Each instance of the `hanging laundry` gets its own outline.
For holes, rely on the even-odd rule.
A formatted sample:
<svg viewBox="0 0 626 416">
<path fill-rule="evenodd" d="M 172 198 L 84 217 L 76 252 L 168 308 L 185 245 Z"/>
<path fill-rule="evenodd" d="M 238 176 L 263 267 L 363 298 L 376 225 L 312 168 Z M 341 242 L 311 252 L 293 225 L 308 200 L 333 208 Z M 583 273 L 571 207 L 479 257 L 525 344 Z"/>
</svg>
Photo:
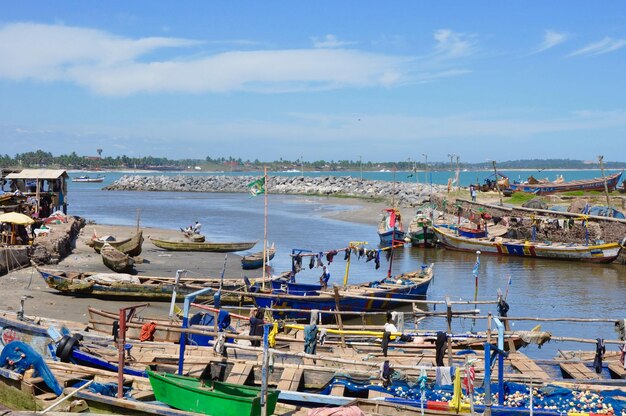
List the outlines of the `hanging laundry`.
<svg viewBox="0 0 626 416">
<path fill-rule="evenodd" d="M 380 250 L 376 250 L 375 255 L 375 268 L 376 270 L 380 268 Z"/>
<path fill-rule="evenodd" d="M 596 346 L 596 350 L 593 365 L 596 373 L 599 374 L 602 372 L 602 363 L 603 357 L 606 351 L 606 349 L 604 339 L 600 338 L 597 338 Z"/>
<path fill-rule="evenodd" d="M 292 264 L 293 270 L 297 273 L 302 270 L 302 256 L 299 254 L 298 254 L 293 257 Z"/>
<path fill-rule="evenodd" d="M 351 254 L 351 248 L 348 248 L 345 250 L 344 261 L 346 261 L 350 258 Z"/>
<path fill-rule="evenodd" d="M 323 259 L 323 252 L 319 252 L 317 256 L 317 267 L 322 267 L 324 266 Z"/>
<path fill-rule="evenodd" d="M 315 354 L 317 341 L 318 329 L 317 325 L 313 324 L 314 325 L 309 325 L 305 326 L 304 331 L 304 341 L 305 353 L 310 354 Z"/>
<path fill-rule="evenodd" d="M 376 251 L 374 250 L 367 250 L 366 253 L 366 258 L 367 258 L 366 262 L 368 262 L 374 259 L 375 257 Z"/>
<path fill-rule="evenodd" d="M 386 260 L 389 262 L 391 258 L 392 254 L 392 250 L 390 249 L 391 250 L 386 250 L 385 254 L 386 256 Z"/>
<path fill-rule="evenodd" d="M 309 269 L 312 269 L 315 265 L 315 257 L 311 256 L 310 259 L 309 265 Z"/>
<path fill-rule="evenodd" d="M 335 255 L 337 254 L 337 251 L 335 250 L 330 250 L 326 255 L 326 259 L 329 265 L 330 264 L 331 264 Z"/>
<path fill-rule="evenodd" d="M 447 386 L 452 385 L 452 378 L 451 371 L 452 371 L 451 367 L 439 366 L 440 367 L 436 367 L 436 384 L 440 386 Z"/>
<path fill-rule="evenodd" d="M 443 367 L 444 363 L 443 359 L 445 352 L 447 337 L 447 333 L 441 331 L 437 332 L 437 336 L 435 344 L 436 352 L 436 367 Z"/>
<path fill-rule="evenodd" d="M 363 247 L 362 247 L 358 249 L 358 257 L 359 259 L 366 255 L 366 249 Z"/>
</svg>

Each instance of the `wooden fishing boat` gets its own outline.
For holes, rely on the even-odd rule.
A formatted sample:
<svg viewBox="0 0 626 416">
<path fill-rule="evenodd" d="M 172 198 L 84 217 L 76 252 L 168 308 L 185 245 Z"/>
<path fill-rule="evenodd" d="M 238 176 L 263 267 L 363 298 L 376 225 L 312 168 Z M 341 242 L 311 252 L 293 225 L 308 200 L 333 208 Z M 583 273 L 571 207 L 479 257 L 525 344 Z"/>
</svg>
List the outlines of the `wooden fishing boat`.
<svg viewBox="0 0 626 416">
<path fill-rule="evenodd" d="M 181 277 L 177 287 L 175 277 L 138 276 L 119 274 L 85 272 L 48 271 L 37 268 L 38 271 L 49 287 L 67 295 L 95 297 L 105 299 L 125 299 L 155 301 L 171 301 L 172 291 L 176 287 L 177 299 L 181 299 L 188 294 L 207 287 L 211 287 L 217 290 L 220 286 L 221 279 L 208 277 L 192 278 Z M 225 278 L 223 282 L 223 289 L 231 291 L 241 295 L 222 295 L 222 303 L 233 302 L 239 302 L 242 296 L 246 296 L 244 282 L 238 278 Z M 213 299 L 214 292 L 200 297 L 204 300 Z M 256 279 L 257 283 L 262 280 Z"/>
<path fill-rule="evenodd" d="M 260 388 L 215 381 L 204 381 L 191 377 L 147 371 L 148 376 L 156 399 L 178 409 L 210 415 L 221 416 L 259 416 L 261 412 L 261 392 Z M 274 414 L 279 392 L 272 389 L 267 392 L 267 414 Z"/>
<path fill-rule="evenodd" d="M 581 190 L 586 191 L 604 191 L 605 181 L 609 192 L 614 191 L 623 173 L 623 171 L 617 173 L 610 175 L 605 178 L 599 178 L 576 180 L 567 182 L 551 183 L 530 183 L 524 184 L 516 183 L 512 183 L 508 186 L 514 191 L 518 191 L 540 195 L 544 195 L 561 192 Z"/>
<path fill-rule="evenodd" d="M 432 228 L 432 220 L 426 216 L 420 208 L 410 223 L 408 231 L 408 237 L 414 247 L 433 247 L 436 243 L 436 236 Z"/>
<path fill-rule="evenodd" d="M 378 232 L 380 240 L 380 244 L 384 246 L 391 246 L 394 241 L 404 241 L 406 233 L 405 232 L 402 225 L 400 211 L 397 209 L 393 208 L 383 210 L 383 216 L 378 227 Z"/>
<path fill-rule="evenodd" d="M 128 255 L 123 253 L 110 245 L 105 243 L 101 249 L 100 253 L 103 261 L 103 264 L 112 270 L 118 273 L 123 273 L 132 272 L 134 265 L 134 260 Z"/>
<path fill-rule="evenodd" d="M 434 226 L 439 242 L 448 249 L 473 252 L 478 251 L 482 253 L 515 256 L 585 261 L 589 262 L 608 263 L 612 262 L 618 255 L 621 247 L 618 243 L 610 243 L 595 245 L 569 244 L 554 242 L 536 242 L 504 238 L 500 236 L 491 236 L 480 238 L 473 238 L 457 235 L 453 229 L 440 226 Z"/>
<path fill-rule="evenodd" d="M 181 240 L 167 240 L 155 238 L 150 238 L 154 245 L 160 248 L 171 251 L 192 251 L 215 252 L 232 252 L 248 250 L 252 248 L 258 241 L 248 242 L 197 242 Z"/>
<path fill-rule="evenodd" d="M 272 293 L 257 292 L 249 294 L 258 306 L 272 308 L 298 309 L 304 311 L 316 310 L 369 311 L 382 311 L 399 306 L 403 302 L 394 302 L 394 300 L 419 299 L 424 297 L 433 278 L 433 264 L 429 266 L 422 266 L 421 270 L 405 273 L 378 281 L 366 283 L 350 285 L 345 289 L 339 289 L 337 298 L 333 291 L 324 289 L 319 285 L 295 283 L 287 281 L 276 280 L 272 281 Z M 305 318 L 311 315 L 305 312 L 287 312 L 276 314 L 281 317 L 298 318 Z"/>
<path fill-rule="evenodd" d="M 106 176 L 91 177 L 87 175 L 81 175 L 83 176 L 73 177 L 72 182 L 94 183 L 100 183 L 104 181 L 105 177 Z"/>
<path fill-rule="evenodd" d="M 120 240 L 105 241 L 97 238 L 93 238 L 87 242 L 87 245 L 93 247 L 95 251 L 99 253 L 103 245 L 107 243 L 118 250 L 130 256 L 137 256 L 141 254 L 142 250 L 142 244 L 144 240 L 143 233 L 140 229 L 136 234 L 131 237 L 126 239 Z"/>
<path fill-rule="evenodd" d="M 241 261 L 243 269 L 248 270 L 257 269 L 263 267 L 263 254 L 264 256 L 263 250 L 259 252 L 248 255 L 242 257 Z M 276 251 L 273 246 L 266 250 L 267 260 L 271 260 L 274 258 Z"/>
</svg>

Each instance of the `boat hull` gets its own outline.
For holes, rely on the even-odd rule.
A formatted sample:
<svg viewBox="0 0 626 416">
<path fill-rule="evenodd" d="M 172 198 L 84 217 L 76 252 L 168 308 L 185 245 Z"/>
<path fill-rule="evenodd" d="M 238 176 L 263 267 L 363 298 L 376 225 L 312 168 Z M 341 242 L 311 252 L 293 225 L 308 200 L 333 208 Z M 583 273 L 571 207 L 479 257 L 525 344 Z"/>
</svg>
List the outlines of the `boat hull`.
<svg viewBox="0 0 626 416">
<path fill-rule="evenodd" d="M 175 284 L 175 278 L 158 278 L 142 277 L 139 284 L 133 283 L 114 284 L 110 285 L 93 282 L 88 282 L 81 278 L 72 278 L 65 275 L 39 270 L 41 277 L 45 280 L 49 287 L 56 290 L 65 295 L 92 297 L 104 299 L 160 301 L 166 302 L 171 301 L 172 294 Z M 185 295 L 207 287 L 218 289 L 220 284 L 219 279 L 209 280 L 183 278 L 180 282 L 176 290 L 177 299 L 184 299 Z M 244 285 L 239 279 L 224 279 L 223 290 L 240 291 Z M 225 304 L 230 303 L 238 303 L 245 294 L 243 292 L 241 296 L 222 295 L 221 302 Z M 198 299 L 207 300 L 212 300 L 214 292 L 199 296 Z"/>
<path fill-rule="evenodd" d="M 156 247 L 171 251 L 191 251 L 214 252 L 232 252 L 248 250 L 252 248 L 258 241 L 250 242 L 202 242 L 180 241 L 175 241 L 156 239 L 150 239 Z"/>
<path fill-rule="evenodd" d="M 105 242 L 97 239 L 92 239 L 87 243 L 99 254 L 104 244 L 107 243 L 118 250 L 130 256 L 137 256 L 141 254 L 142 250 L 142 244 L 144 240 L 142 231 L 138 231 L 134 236 L 128 239 L 117 241 L 109 241 Z"/>
<path fill-rule="evenodd" d="M 595 178 L 594 179 L 565 182 L 559 183 L 537 184 L 510 184 L 508 187 L 514 191 L 518 191 L 540 195 L 545 195 L 560 192 L 575 191 L 579 190 L 588 191 L 604 191 L 605 178 Z M 609 192 L 615 190 L 623 171 L 606 177 L 606 185 Z"/>
<path fill-rule="evenodd" d="M 424 227 L 409 233 L 409 237 L 413 246 L 416 247 L 434 247 L 436 244 L 437 238 L 434 232 L 431 227 Z"/>
<path fill-rule="evenodd" d="M 263 266 L 263 252 L 259 252 L 261 253 L 256 253 L 251 255 L 242 257 L 241 261 L 243 269 L 248 270 L 252 270 L 260 268 Z M 272 260 L 275 255 L 275 250 L 269 250 L 268 260 Z"/>
<path fill-rule="evenodd" d="M 505 239 L 498 237 L 492 239 L 486 238 L 469 238 L 454 235 L 453 231 L 439 227 L 434 227 L 439 243 L 448 249 L 471 252 L 480 251 L 482 253 L 523 257 L 569 260 L 604 263 L 610 263 L 619 255 L 620 247 L 618 243 L 585 246 L 581 245 L 551 244 Z"/>
<path fill-rule="evenodd" d="M 383 246 L 391 246 L 393 241 L 399 241 L 403 242 L 405 237 L 406 237 L 406 233 L 403 231 L 397 230 L 392 230 L 384 232 L 379 232 L 380 244 Z"/>
<path fill-rule="evenodd" d="M 177 409 L 218 416 L 256 416 L 261 414 L 260 393 L 260 388 L 246 386 L 227 383 L 206 381 L 212 388 L 203 387 L 198 380 L 190 377 L 180 376 L 170 374 L 164 375 L 148 371 L 148 376 L 154 392 L 156 399 Z M 278 391 L 269 390 L 267 400 L 267 414 L 273 414 L 278 397 Z"/>
<path fill-rule="evenodd" d="M 306 311 L 315 310 L 368 311 L 384 311 L 407 304 L 401 300 L 417 300 L 425 297 L 433 276 L 431 268 L 426 271 L 421 279 L 410 285 L 395 285 L 395 287 L 375 289 L 365 292 L 347 290 L 339 292 L 338 302 L 334 295 L 319 290 L 319 286 L 298 284 L 293 285 L 286 284 L 287 290 L 283 292 L 249 294 L 254 297 L 257 305 L 264 308 L 289 309 L 297 309 Z M 292 311 L 276 312 L 276 317 L 297 319 L 310 317 L 310 313 Z M 278 285 L 276 280 L 272 285 Z"/>
</svg>

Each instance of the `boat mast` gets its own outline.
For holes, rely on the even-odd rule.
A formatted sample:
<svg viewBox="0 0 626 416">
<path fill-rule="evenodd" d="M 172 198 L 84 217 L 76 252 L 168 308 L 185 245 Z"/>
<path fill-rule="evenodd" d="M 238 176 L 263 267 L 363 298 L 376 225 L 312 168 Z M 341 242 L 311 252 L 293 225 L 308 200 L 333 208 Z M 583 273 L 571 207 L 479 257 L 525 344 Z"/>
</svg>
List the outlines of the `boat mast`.
<svg viewBox="0 0 626 416">
<path fill-rule="evenodd" d="M 494 170 L 494 171 L 496 186 L 499 196 L 500 206 L 503 206 L 502 194 L 498 180 L 498 175 L 496 165 L 496 161 L 494 160 L 493 159 L 492 163 Z"/>
<path fill-rule="evenodd" d="M 264 201 L 264 228 L 263 251 L 263 257 L 262 286 L 265 291 L 266 270 L 267 256 L 268 255 L 267 248 L 267 228 L 268 206 L 268 193 L 267 172 L 267 168 L 268 167 L 264 166 Z"/>
<path fill-rule="evenodd" d="M 604 185 L 605 194 L 607 202 L 607 216 L 610 216 L 610 210 L 609 212 L 610 205 L 610 201 L 607 182 L 606 179 L 603 164 L 603 155 L 599 155 L 598 158 L 602 174 L 603 181 Z"/>
</svg>

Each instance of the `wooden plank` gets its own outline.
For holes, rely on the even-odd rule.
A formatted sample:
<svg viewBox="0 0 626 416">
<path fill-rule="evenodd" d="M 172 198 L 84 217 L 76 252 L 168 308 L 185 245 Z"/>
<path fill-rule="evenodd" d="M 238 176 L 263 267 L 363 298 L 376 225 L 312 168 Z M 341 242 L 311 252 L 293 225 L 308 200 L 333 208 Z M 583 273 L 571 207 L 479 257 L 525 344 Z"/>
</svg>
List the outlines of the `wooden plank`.
<svg viewBox="0 0 626 416">
<path fill-rule="evenodd" d="M 569 378 L 580 380 L 596 379 L 600 376 L 594 372 L 583 363 L 560 363 L 559 365 L 564 376 L 564 377 Z"/>
<path fill-rule="evenodd" d="M 626 379 L 626 370 L 622 364 L 618 362 L 614 363 L 612 363 L 608 365 L 608 367 L 612 377 L 617 378 Z"/>
<path fill-rule="evenodd" d="M 283 391 L 298 391 L 300 386 L 303 374 L 303 369 L 297 368 L 286 368 L 283 372 L 280 380 L 278 384 L 277 389 Z"/>
<path fill-rule="evenodd" d="M 382 398 L 387 397 L 391 397 L 393 396 L 389 394 L 384 392 L 381 392 L 373 390 L 369 390 L 368 395 L 368 399 L 372 399 L 382 397 Z"/>
<path fill-rule="evenodd" d="M 547 380 L 551 377 L 540 367 L 533 361 L 523 354 L 519 352 L 510 353 L 508 358 L 509 358 L 511 366 L 521 373 L 523 376 L 534 379 L 541 380 Z"/>
<path fill-rule="evenodd" d="M 333 396 L 338 396 L 343 397 L 345 390 L 345 386 L 338 384 L 336 384 L 332 387 L 330 395 L 331 394 Z"/>
<path fill-rule="evenodd" d="M 226 381 L 226 382 L 236 384 L 245 385 L 249 378 L 253 369 L 253 365 L 241 363 L 236 363 L 233 367 Z"/>
</svg>

